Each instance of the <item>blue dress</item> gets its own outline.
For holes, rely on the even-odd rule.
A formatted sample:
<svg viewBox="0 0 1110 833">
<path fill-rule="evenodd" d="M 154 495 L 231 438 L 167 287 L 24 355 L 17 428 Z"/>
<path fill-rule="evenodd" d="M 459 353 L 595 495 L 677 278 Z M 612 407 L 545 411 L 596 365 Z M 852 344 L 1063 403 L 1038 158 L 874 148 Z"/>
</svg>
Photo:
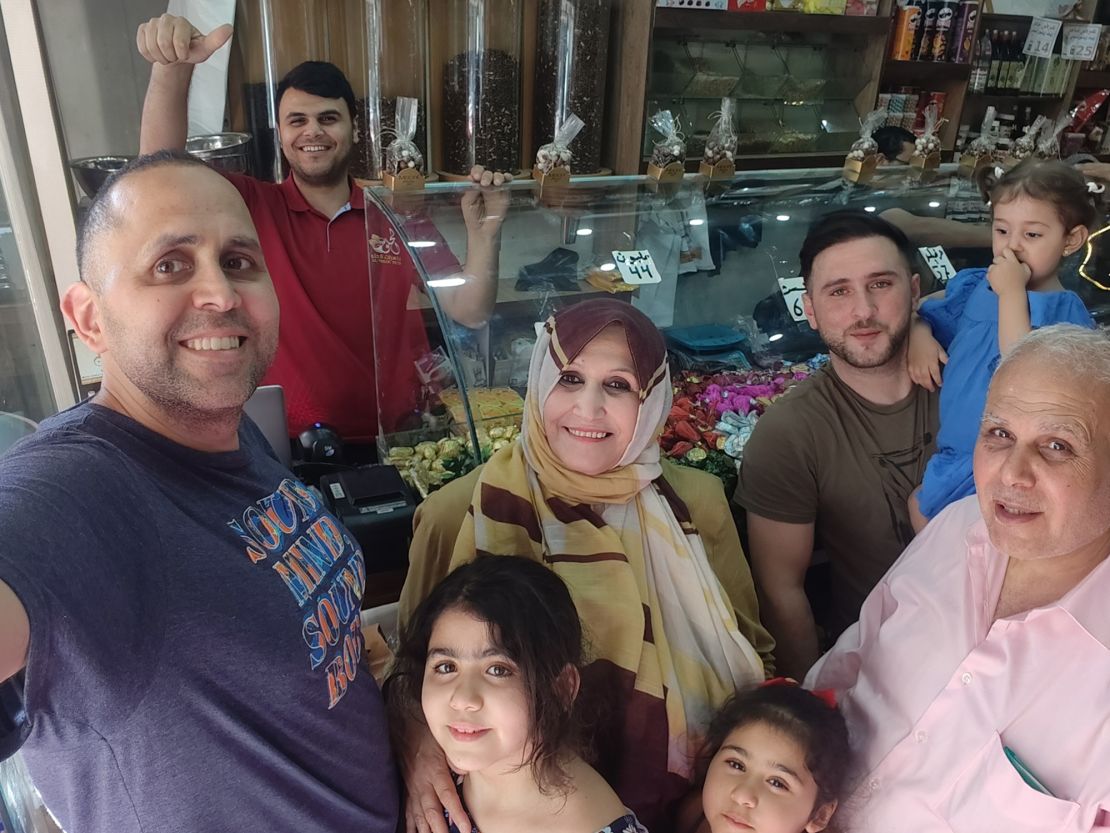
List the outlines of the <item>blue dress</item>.
<svg viewBox="0 0 1110 833">
<path fill-rule="evenodd" d="M 948 282 L 944 299 L 923 301 L 917 313 L 931 325 L 933 335 L 949 354 L 949 360 L 944 369 L 940 400 L 940 425 L 935 452 L 927 464 L 918 500 L 921 512 L 931 519 L 951 502 L 974 493 L 972 457 L 990 380 L 1000 360 L 998 322 L 998 299 L 988 283 L 986 268 L 963 269 Z M 1034 329 L 1058 323 L 1072 323 L 1093 328 L 1094 322 L 1079 296 L 1070 291 L 1027 292 L 1031 324 Z"/>
</svg>

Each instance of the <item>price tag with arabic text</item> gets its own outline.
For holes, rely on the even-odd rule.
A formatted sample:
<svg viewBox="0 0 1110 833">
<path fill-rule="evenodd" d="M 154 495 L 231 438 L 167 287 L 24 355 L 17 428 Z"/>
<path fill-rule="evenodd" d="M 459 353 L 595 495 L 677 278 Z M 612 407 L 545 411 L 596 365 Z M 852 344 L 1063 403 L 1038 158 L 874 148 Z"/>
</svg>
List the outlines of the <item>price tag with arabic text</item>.
<svg viewBox="0 0 1110 833">
<path fill-rule="evenodd" d="M 792 320 L 796 322 L 802 322 L 806 320 L 802 299 L 805 289 L 804 278 L 800 277 L 778 278 L 778 283 Z"/>
<path fill-rule="evenodd" d="M 941 285 L 945 285 L 957 273 L 943 247 L 938 246 L 933 247 L 919 247 L 919 252 L 930 270 Z"/>
<path fill-rule="evenodd" d="M 659 283 L 663 280 L 648 250 L 634 250 L 632 251 L 613 251 L 613 259 L 624 282 L 631 285 L 642 285 Z"/>
<path fill-rule="evenodd" d="M 1030 25 L 1030 29 L 1023 48 L 1023 55 L 1040 58 L 1048 58 L 1052 56 L 1054 45 L 1062 24 L 1060 20 L 1039 17 L 1033 19 Z"/>
<path fill-rule="evenodd" d="M 1069 23 L 1064 24 L 1061 55 L 1065 60 L 1088 61 L 1096 58 L 1102 28 L 1101 24 Z"/>
</svg>

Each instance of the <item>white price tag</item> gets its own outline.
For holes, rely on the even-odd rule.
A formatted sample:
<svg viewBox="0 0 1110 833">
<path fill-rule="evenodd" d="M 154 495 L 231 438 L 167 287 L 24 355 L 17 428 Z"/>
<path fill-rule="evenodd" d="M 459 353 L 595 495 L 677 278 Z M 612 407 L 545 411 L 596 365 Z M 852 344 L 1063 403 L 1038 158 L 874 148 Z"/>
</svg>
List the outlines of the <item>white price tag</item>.
<svg viewBox="0 0 1110 833">
<path fill-rule="evenodd" d="M 1097 52 L 1102 28 L 1101 24 L 1073 23 L 1069 22 L 1063 27 L 1062 56 L 1065 60 L 1087 61 L 1095 59 Z"/>
<path fill-rule="evenodd" d="M 1048 18 L 1037 17 L 1032 20 L 1029 32 L 1024 45 L 1023 54 L 1031 57 L 1048 58 L 1053 54 L 1053 48 L 1061 27 L 1061 21 Z"/>
<path fill-rule="evenodd" d="M 791 316 L 795 322 L 801 322 L 806 320 L 802 299 L 805 289 L 804 278 L 800 277 L 778 278 L 779 287 Z"/>
<path fill-rule="evenodd" d="M 955 275 L 956 271 L 942 246 L 934 247 L 919 247 L 919 252 L 930 270 L 941 285 L 945 285 Z"/>
<path fill-rule="evenodd" d="M 632 251 L 613 251 L 613 258 L 624 282 L 631 285 L 657 284 L 663 280 L 656 267 L 649 251 L 645 250 L 636 250 Z"/>
</svg>

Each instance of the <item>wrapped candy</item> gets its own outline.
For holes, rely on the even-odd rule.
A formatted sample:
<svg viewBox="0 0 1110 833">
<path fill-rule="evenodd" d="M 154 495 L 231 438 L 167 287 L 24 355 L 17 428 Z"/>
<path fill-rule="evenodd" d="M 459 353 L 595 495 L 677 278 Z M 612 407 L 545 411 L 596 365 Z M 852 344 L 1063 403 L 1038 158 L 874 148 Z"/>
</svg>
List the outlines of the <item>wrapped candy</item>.
<svg viewBox="0 0 1110 833">
<path fill-rule="evenodd" d="M 877 143 L 872 137 L 873 132 L 883 125 L 888 115 L 887 109 L 878 109 L 870 113 L 861 120 L 860 138 L 854 141 L 846 157 L 843 170 L 844 180 L 865 185 L 872 177 L 877 165 L 879 148 Z"/>
<path fill-rule="evenodd" d="M 584 127 L 584 122 L 575 113 L 570 113 L 556 129 L 552 142 L 544 145 L 538 149 L 533 175 L 541 184 L 557 182 L 564 183 L 569 180 L 573 158 L 569 145 Z"/>
<path fill-rule="evenodd" d="M 1038 138 L 1047 122 L 1047 118 L 1040 114 L 1032 123 L 1024 128 L 1023 135 L 1013 142 L 1003 162 L 1003 167 L 1007 169 L 1012 168 L 1022 161 L 1033 156 L 1037 148 Z"/>
<path fill-rule="evenodd" d="M 932 177 L 939 167 L 942 144 L 937 134 L 940 128 L 947 120 L 940 118 L 937 105 L 934 101 L 924 109 L 924 129 L 922 135 L 915 140 L 915 149 L 910 161 L 911 167 L 917 169 L 923 179 Z"/>
<path fill-rule="evenodd" d="M 1060 155 L 1060 136 L 1068 128 L 1076 114 L 1076 110 L 1061 116 L 1055 123 L 1050 125 L 1046 123 L 1042 128 L 1035 150 L 1035 154 L 1038 158 L 1047 159 L 1058 159 Z"/>
<path fill-rule="evenodd" d="M 663 138 L 655 142 L 648 169 L 648 175 L 654 179 L 667 182 L 680 180 L 683 176 L 686 153 L 685 137 L 681 130 L 679 121 L 668 109 L 655 113 L 650 120 L 650 126 L 657 132 L 661 134 Z"/>
<path fill-rule="evenodd" d="M 959 173 L 963 177 L 974 179 L 983 168 L 993 163 L 995 153 L 996 137 L 994 131 L 996 116 L 996 107 L 988 106 L 981 126 L 980 135 L 970 142 L 964 150 L 960 158 Z"/>
<path fill-rule="evenodd" d="M 383 174 L 383 180 L 386 186 L 394 190 L 415 190 L 424 188 L 424 159 L 419 149 L 413 140 L 416 133 L 418 109 L 418 102 L 416 98 L 398 97 L 396 107 L 396 136 L 386 150 L 386 165 Z"/>
<path fill-rule="evenodd" d="M 720 111 L 710 117 L 715 120 L 706 142 L 700 169 L 700 173 L 712 179 L 731 179 L 735 173 L 734 158 L 738 142 L 734 124 L 735 106 L 733 99 L 727 97 L 722 99 Z"/>
</svg>

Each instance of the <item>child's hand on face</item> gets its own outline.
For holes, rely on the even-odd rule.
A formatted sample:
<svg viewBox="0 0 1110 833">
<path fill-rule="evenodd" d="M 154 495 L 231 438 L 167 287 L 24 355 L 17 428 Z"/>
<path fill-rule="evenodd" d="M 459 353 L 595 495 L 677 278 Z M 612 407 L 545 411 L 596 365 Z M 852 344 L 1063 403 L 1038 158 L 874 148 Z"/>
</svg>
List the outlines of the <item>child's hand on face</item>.
<svg viewBox="0 0 1110 833">
<path fill-rule="evenodd" d="M 1002 254 L 994 258 L 993 262 L 987 273 L 988 282 L 996 295 L 1000 296 L 1016 292 L 1024 292 L 1031 278 L 1031 272 L 1030 267 L 1019 260 L 1012 250 L 1006 248 Z"/>
</svg>

